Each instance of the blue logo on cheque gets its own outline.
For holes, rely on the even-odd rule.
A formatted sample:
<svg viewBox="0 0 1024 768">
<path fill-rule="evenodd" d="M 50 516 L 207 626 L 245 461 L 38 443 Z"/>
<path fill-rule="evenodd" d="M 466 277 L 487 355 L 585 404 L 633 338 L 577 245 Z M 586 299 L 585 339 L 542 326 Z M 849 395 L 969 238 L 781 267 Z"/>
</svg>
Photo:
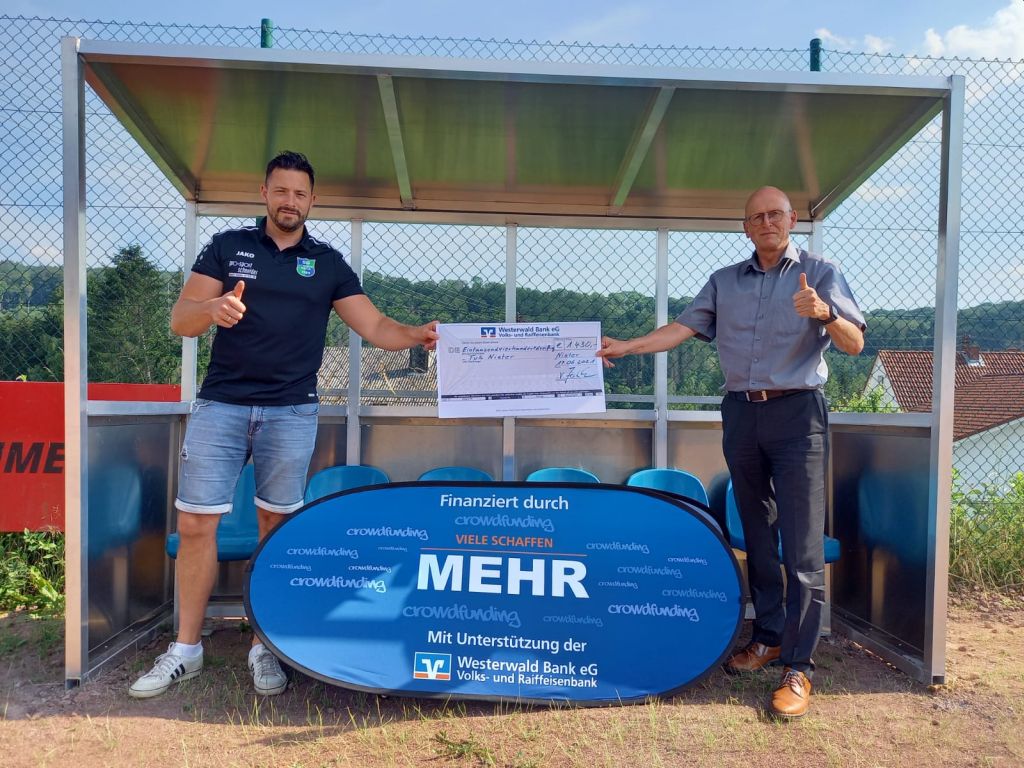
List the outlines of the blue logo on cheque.
<svg viewBox="0 0 1024 768">
<path fill-rule="evenodd" d="M 480 329 L 480 334 L 481 338 L 496 338 L 497 336 L 496 327 L 492 326 L 482 326 Z"/>
<path fill-rule="evenodd" d="M 414 661 L 413 677 L 419 679 L 442 680 L 451 680 L 451 654 L 424 652 L 415 652 Z"/>
<path fill-rule="evenodd" d="M 315 259 L 302 258 L 300 256 L 297 260 L 296 270 L 299 275 L 305 277 L 312 277 L 315 273 Z"/>
</svg>

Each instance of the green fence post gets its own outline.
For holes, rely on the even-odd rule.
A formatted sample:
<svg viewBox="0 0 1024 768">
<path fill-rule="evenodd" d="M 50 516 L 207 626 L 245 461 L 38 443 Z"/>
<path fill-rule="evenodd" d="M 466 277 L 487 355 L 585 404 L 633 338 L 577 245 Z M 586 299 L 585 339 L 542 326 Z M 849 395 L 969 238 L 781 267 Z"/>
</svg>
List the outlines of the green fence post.
<svg viewBox="0 0 1024 768">
<path fill-rule="evenodd" d="M 813 38 L 810 42 L 809 56 L 810 60 L 810 71 L 815 72 L 821 72 L 821 48 L 822 42 L 820 38 Z"/>
<path fill-rule="evenodd" d="M 261 21 L 260 46 L 262 48 L 273 48 L 273 41 L 274 25 L 272 20 L 268 18 L 263 18 Z"/>
</svg>

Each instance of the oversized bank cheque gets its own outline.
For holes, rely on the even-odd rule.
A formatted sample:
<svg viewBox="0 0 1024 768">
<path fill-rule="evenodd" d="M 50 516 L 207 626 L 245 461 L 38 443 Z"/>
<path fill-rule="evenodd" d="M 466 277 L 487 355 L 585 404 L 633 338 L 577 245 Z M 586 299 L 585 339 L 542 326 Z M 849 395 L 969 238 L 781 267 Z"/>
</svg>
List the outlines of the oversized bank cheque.
<svg viewBox="0 0 1024 768">
<path fill-rule="evenodd" d="M 438 376 L 438 414 L 440 418 L 545 415 L 604 412 L 605 404 L 602 360 L 594 355 L 600 347 L 601 331 L 599 322 L 567 322 L 563 323 L 440 324 L 436 356 Z"/>
</svg>

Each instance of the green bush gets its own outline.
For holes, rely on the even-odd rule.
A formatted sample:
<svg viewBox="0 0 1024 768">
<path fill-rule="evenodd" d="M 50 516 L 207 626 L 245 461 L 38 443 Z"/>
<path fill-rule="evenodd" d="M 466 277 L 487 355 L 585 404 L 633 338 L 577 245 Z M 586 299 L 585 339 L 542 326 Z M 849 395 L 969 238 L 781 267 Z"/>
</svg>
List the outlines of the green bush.
<svg viewBox="0 0 1024 768">
<path fill-rule="evenodd" d="M 0 610 L 6 611 L 24 609 L 44 615 L 62 615 L 64 610 L 64 535 L 58 531 L 31 532 L 26 530 L 22 533 L 0 533 Z"/>
<path fill-rule="evenodd" d="M 1024 587 L 1024 472 L 1016 472 L 1006 485 L 984 484 L 981 488 L 963 489 L 955 470 L 950 519 L 950 578 L 957 584 L 1000 589 Z"/>
</svg>

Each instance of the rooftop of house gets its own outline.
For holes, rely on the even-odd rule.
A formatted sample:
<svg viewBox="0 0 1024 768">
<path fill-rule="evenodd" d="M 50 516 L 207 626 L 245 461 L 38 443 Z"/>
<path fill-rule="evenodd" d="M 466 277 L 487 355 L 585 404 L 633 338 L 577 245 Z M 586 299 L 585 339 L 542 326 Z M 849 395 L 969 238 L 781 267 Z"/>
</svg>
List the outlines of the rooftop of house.
<svg viewBox="0 0 1024 768">
<path fill-rule="evenodd" d="M 965 343 L 958 353 L 955 364 L 954 439 L 958 440 L 1008 422 L 1024 417 L 1024 352 L 1015 350 L 997 351 L 982 351 Z M 905 350 L 880 350 L 877 357 L 891 385 L 898 406 L 902 411 L 917 412 L 931 410 L 933 353 L 929 351 Z"/>
<path fill-rule="evenodd" d="M 364 345 L 361 350 L 361 384 L 363 396 L 378 405 L 413 404 L 436 398 L 436 374 L 434 353 L 421 349 L 390 351 Z M 322 394 L 331 397 L 331 392 L 347 389 L 349 378 L 349 347 L 326 347 L 318 376 L 318 387 Z"/>
</svg>

